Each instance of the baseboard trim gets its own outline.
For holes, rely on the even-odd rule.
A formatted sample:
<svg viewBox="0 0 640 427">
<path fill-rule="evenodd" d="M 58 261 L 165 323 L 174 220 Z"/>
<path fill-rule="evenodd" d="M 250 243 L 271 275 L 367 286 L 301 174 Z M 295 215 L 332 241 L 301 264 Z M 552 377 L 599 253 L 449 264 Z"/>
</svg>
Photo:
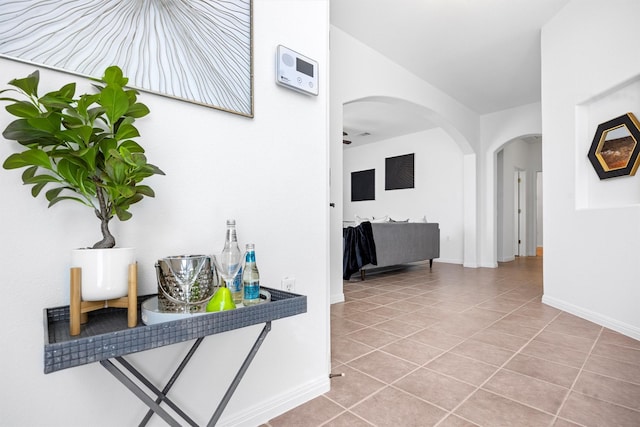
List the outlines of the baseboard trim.
<svg viewBox="0 0 640 427">
<path fill-rule="evenodd" d="M 602 326 L 620 333 L 633 339 L 640 340 L 640 328 L 601 314 L 549 296 L 543 294 L 542 301 L 543 303 L 590 321 Z"/>
<path fill-rule="evenodd" d="M 341 303 L 345 301 L 344 293 L 342 292 L 338 294 L 332 294 L 330 297 L 330 304 Z"/>
<path fill-rule="evenodd" d="M 267 423 L 270 420 L 329 391 L 330 389 L 330 382 L 328 374 L 304 385 L 266 400 L 260 404 L 247 408 L 247 410 L 232 414 L 228 417 L 222 417 L 218 424 L 220 426 L 227 427 L 253 427 Z"/>
</svg>

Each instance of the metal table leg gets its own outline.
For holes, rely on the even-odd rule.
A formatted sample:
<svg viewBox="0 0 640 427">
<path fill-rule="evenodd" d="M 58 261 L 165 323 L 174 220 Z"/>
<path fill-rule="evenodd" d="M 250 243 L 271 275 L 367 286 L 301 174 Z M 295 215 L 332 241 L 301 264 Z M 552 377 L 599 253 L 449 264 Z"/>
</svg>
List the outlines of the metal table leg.
<svg viewBox="0 0 640 427">
<path fill-rule="evenodd" d="M 178 427 L 182 425 L 159 405 L 164 402 L 179 415 L 192 426 L 197 427 L 197 424 L 172 401 L 166 396 L 169 391 L 198 348 L 204 338 L 202 337 L 197 339 L 164 388 L 160 390 L 156 387 L 134 367 L 121 356 L 115 358 L 118 362 L 147 387 L 158 397 L 154 400 L 146 393 L 110 360 L 101 360 L 100 364 L 150 408 L 139 426 L 145 426 L 153 414 L 157 414 L 171 426 Z M 215 426 L 240 382 L 254 358 L 258 350 L 271 329 L 271 321 L 267 321 L 262 330 L 215 411 L 207 426 L 211 427 Z"/>
<path fill-rule="evenodd" d="M 269 331 L 271 330 L 271 321 L 267 321 L 264 327 L 239 370 L 213 415 L 206 427 L 212 427 L 216 424 L 245 373 Z"/>
<path fill-rule="evenodd" d="M 153 400 L 128 377 L 109 360 L 101 360 L 100 363 L 104 367 L 150 408 L 171 426 L 176 427 L 181 427 L 181 425 L 168 413 Z"/>
</svg>

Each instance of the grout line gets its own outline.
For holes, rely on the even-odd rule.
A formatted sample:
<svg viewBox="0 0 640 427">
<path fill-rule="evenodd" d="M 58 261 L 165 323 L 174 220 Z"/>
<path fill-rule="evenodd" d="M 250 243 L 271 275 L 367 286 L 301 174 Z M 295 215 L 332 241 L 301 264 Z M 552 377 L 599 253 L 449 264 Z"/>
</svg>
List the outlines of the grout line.
<svg viewBox="0 0 640 427">
<path fill-rule="evenodd" d="M 475 394 L 497 374 L 500 370 L 504 369 L 506 365 L 528 345 L 550 324 L 562 313 L 558 313 L 549 321 L 531 338 L 516 351 L 486 379 L 486 380 L 476 387 L 476 389 L 454 407 L 443 420 L 452 415 L 456 415 L 454 412 L 470 399 L 469 398 Z M 489 325 L 484 330 L 492 326 L 496 323 L 533 301 L 537 300 L 539 297 L 534 297 L 527 301 L 517 308 L 506 314 Z M 529 407 L 544 413 L 549 413 L 539 409 L 507 397 L 505 396 L 500 396 Z M 467 338 L 469 339 L 481 331 L 479 331 Z M 442 419 L 436 426 L 440 425 Z"/>
<path fill-rule="evenodd" d="M 574 390 L 574 388 L 579 378 L 583 371 L 584 367 L 591 356 L 594 349 L 601 335 L 604 328 L 602 326 L 587 355 L 587 356 L 581 366 L 578 373 L 574 379 L 574 380 L 569 388 L 569 391 L 559 406 L 554 418 L 554 422 L 556 421 L 560 413 L 567 401 L 569 397 Z"/>
</svg>

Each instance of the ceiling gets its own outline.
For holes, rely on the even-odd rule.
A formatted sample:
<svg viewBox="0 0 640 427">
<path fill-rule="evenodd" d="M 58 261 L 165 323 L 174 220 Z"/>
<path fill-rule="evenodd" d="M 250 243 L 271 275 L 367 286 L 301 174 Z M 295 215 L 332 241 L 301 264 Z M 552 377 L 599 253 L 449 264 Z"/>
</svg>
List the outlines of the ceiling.
<svg viewBox="0 0 640 427">
<path fill-rule="evenodd" d="M 479 114 L 485 114 L 540 101 L 541 84 L 540 28 L 571 0 L 375 0 L 375 7 L 370 0 L 330 0 L 331 24 L 371 47 Z M 397 110 L 404 107 L 366 101 L 349 103 L 344 107 L 344 128 L 355 145 L 427 129 L 434 126 L 418 114 L 407 116 L 407 112 Z M 371 133 L 362 138 L 361 133 Z"/>
</svg>

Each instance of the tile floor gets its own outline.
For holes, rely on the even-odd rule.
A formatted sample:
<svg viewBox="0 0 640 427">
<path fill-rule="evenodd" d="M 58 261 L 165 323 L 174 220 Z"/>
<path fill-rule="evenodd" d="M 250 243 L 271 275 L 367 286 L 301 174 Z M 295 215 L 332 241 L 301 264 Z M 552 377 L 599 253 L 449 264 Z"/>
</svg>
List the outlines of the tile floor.
<svg viewBox="0 0 640 427">
<path fill-rule="evenodd" d="M 270 421 L 266 426 L 276 427 L 321 426 L 333 427 L 386 426 L 485 426 L 640 426 L 640 342 L 541 303 L 542 285 L 542 258 L 527 257 L 500 264 L 498 269 L 465 269 L 458 265 L 435 263 L 432 271 L 425 265 L 369 276 L 364 283 L 355 278 L 344 283 L 345 302 L 331 306 L 332 354 L 332 372 L 346 375 L 331 379 L 331 391 Z"/>
</svg>

